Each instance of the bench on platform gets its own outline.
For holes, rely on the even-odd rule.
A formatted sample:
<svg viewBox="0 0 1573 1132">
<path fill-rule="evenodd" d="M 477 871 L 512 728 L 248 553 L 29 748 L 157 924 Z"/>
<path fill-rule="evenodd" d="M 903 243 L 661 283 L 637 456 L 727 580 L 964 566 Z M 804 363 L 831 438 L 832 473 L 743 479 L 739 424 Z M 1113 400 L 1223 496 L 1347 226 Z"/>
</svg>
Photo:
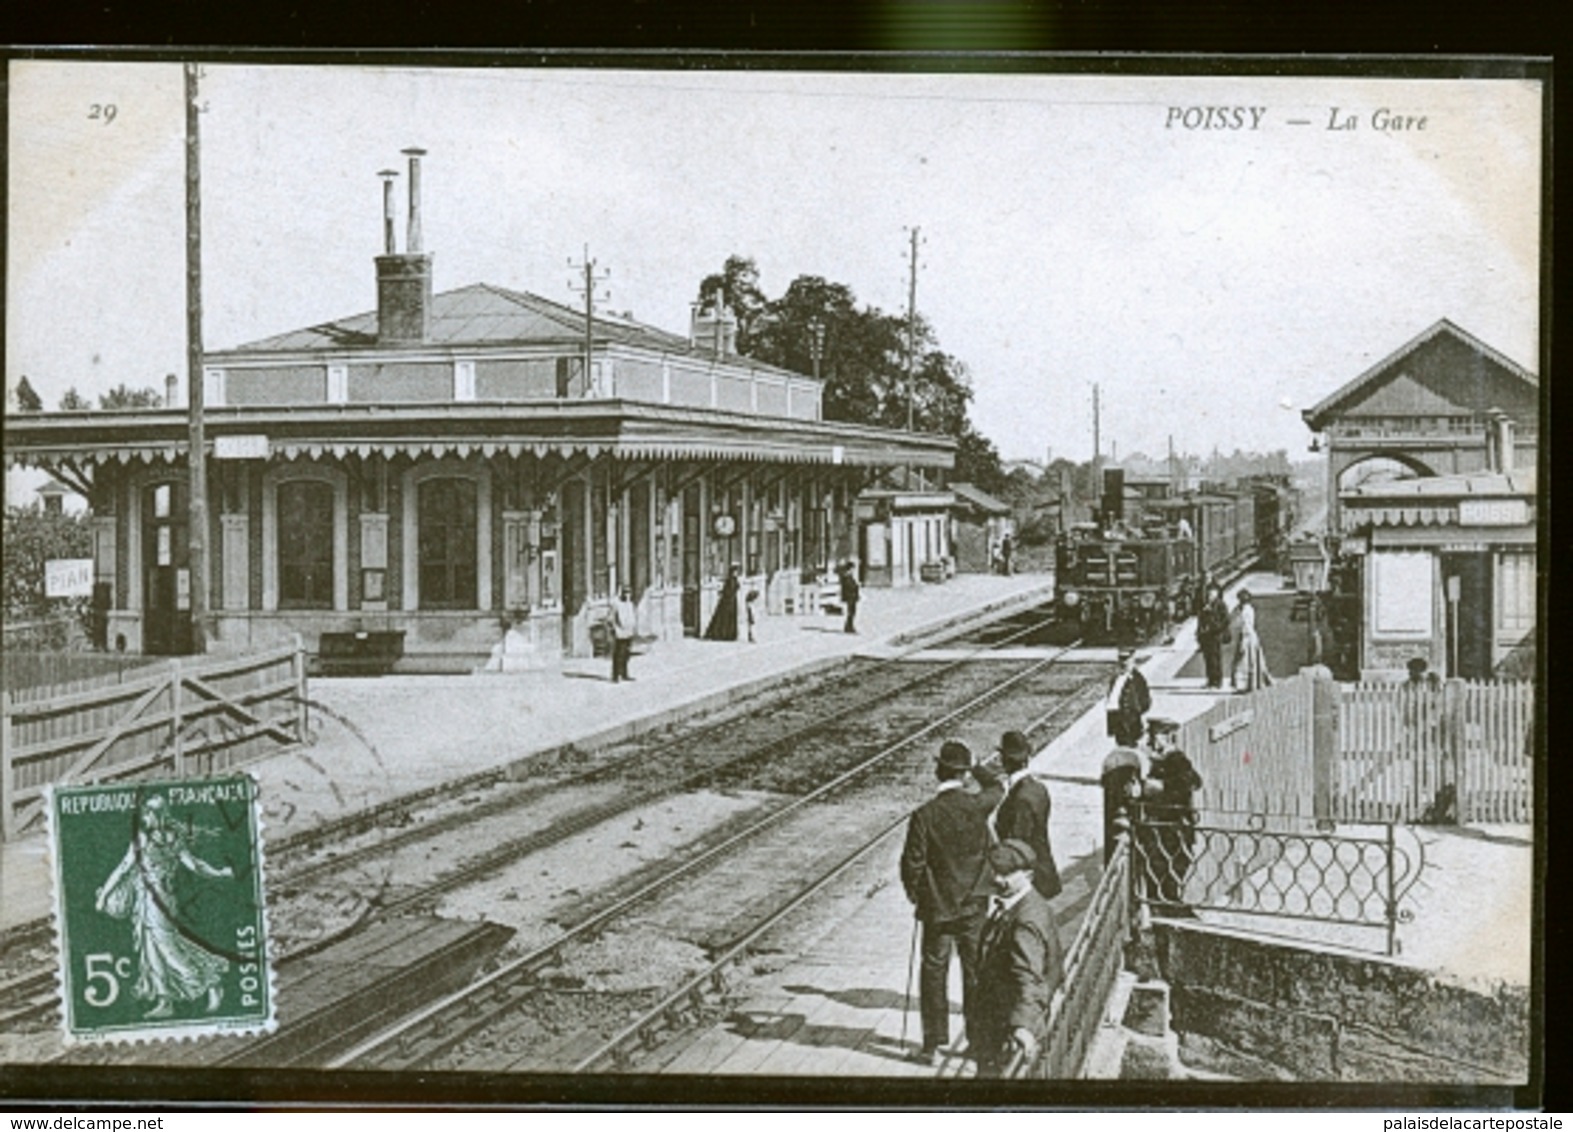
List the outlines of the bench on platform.
<svg viewBox="0 0 1573 1132">
<path fill-rule="evenodd" d="M 318 639 L 317 668 L 320 675 L 380 675 L 388 673 L 403 655 L 405 630 L 388 630 L 383 631 L 361 631 L 323 632 Z"/>
</svg>

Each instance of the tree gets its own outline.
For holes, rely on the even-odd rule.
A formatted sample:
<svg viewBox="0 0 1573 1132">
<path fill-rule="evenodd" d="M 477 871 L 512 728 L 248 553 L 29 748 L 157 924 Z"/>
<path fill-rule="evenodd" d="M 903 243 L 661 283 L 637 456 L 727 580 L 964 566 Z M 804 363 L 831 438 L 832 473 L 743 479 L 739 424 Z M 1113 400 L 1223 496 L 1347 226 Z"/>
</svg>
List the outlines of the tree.
<svg viewBox="0 0 1573 1132">
<path fill-rule="evenodd" d="M 37 505 L 26 507 L 8 507 L 5 514 L 3 544 L 4 556 L 3 567 L 4 611 L 7 619 L 44 616 L 60 607 L 61 601 L 46 598 L 44 594 L 45 562 L 50 559 L 85 558 L 92 555 L 92 535 L 87 516 L 49 512 Z"/>
<path fill-rule="evenodd" d="M 965 482 L 971 482 L 984 491 L 997 496 L 1005 493 L 1011 482 L 1002 470 L 1000 457 L 994 442 L 983 436 L 967 422 L 959 435 L 955 467 L 955 478 Z"/>
<path fill-rule="evenodd" d="M 758 285 L 759 273 L 754 260 L 748 257 L 733 255 L 728 257 L 720 273 L 707 276 L 699 285 L 697 300 L 703 308 L 714 311 L 719 304 L 731 310 L 738 321 L 737 347 L 740 354 L 750 354 L 756 322 L 765 308 L 766 300 Z"/>
<path fill-rule="evenodd" d="M 16 388 L 17 407 L 19 412 L 38 412 L 42 410 L 42 402 L 38 395 L 31 385 L 26 375 L 22 375 Z"/>
<path fill-rule="evenodd" d="M 973 429 L 968 413 L 973 391 L 965 362 L 941 350 L 930 325 L 919 315 L 909 327 L 907 319 L 859 304 L 851 288 L 815 275 L 798 275 L 780 297 L 768 301 L 758 287 L 758 268 L 752 259 L 735 255 L 728 258 L 721 273 L 708 276 L 699 284 L 699 300 L 709 306 L 723 301 L 739 318 L 738 351 L 763 362 L 802 373 L 813 373 L 813 325 L 817 322 L 824 332 L 820 374 L 823 384 L 824 418 L 905 430 L 910 420 L 914 429 L 954 437 L 958 440 L 957 478 L 966 477 L 986 490 L 1003 487 L 1004 477 L 996 447 Z"/>
<path fill-rule="evenodd" d="M 59 406 L 61 411 L 87 411 L 92 409 L 92 403 L 84 397 L 72 385 L 62 397 Z"/>
<path fill-rule="evenodd" d="M 104 410 L 128 410 L 142 408 L 158 408 L 164 405 L 164 397 L 151 387 L 133 389 L 122 383 L 110 392 L 99 396 L 99 407 Z"/>
</svg>

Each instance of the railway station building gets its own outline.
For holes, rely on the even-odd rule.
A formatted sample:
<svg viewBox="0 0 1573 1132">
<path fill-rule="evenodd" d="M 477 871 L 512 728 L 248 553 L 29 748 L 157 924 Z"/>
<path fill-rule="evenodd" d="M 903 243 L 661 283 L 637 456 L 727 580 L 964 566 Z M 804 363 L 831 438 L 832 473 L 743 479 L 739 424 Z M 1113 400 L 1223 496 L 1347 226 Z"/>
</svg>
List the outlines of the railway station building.
<svg viewBox="0 0 1573 1132">
<path fill-rule="evenodd" d="M 1540 398 L 1538 377 L 1444 319 L 1302 414 L 1311 431 L 1324 436 L 1328 459 L 1328 532 L 1353 568 L 1360 602 L 1358 668 L 1367 675 L 1402 673 L 1409 660 L 1422 656 L 1436 673 L 1470 679 L 1532 676 L 1535 664 L 1538 419 Z"/>
<path fill-rule="evenodd" d="M 390 205 L 383 254 L 375 257 L 376 309 L 205 355 L 209 648 L 240 652 L 302 637 L 309 652 L 319 652 L 324 635 L 378 634 L 399 640 L 398 669 L 468 670 L 487 657 L 507 629 L 541 662 L 591 652 L 593 633 L 620 586 L 633 589 L 642 634 L 665 639 L 700 633 L 733 566 L 776 614 L 800 608 L 813 576 L 845 558 L 862 560 L 873 584 L 920 580 L 912 556 L 944 557 L 945 500 L 857 500 L 896 468 L 920 468 L 942 482 L 956 451 L 948 438 L 824 421 L 818 381 L 737 355 L 728 312 L 696 312 L 687 336 L 601 313 L 592 317 L 532 294 L 481 283 L 433 294 L 431 254 L 420 249 L 418 193 L 412 191 L 407 248 L 396 252 Z M 107 647 L 157 655 L 188 652 L 190 617 L 187 412 L 172 403 L 156 410 L 14 414 L 5 421 L 6 463 L 41 467 L 89 497 L 94 526 L 95 602 L 104 610 Z"/>
</svg>

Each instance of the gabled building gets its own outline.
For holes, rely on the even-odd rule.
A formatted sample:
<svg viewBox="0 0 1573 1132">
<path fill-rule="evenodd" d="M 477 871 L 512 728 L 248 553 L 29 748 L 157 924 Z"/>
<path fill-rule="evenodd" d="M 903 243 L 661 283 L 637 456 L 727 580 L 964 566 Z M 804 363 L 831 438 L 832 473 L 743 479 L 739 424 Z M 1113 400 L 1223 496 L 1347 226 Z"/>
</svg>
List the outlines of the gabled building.
<svg viewBox="0 0 1573 1132">
<path fill-rule="evenodd" d="M 1536 638 L 1536 568 L 1539 383 L 1535 376 L 1444 319 L 1304 414 L 1308 426 L 1327 437 L 1330 534 L 1354 561 L 1361 611 L 1356 660 L 1361 673 L 1397 673 L 1418 656 L 1439 673 L 1472 679 L 1533 673 Z M 1361 466 L 1379 460 L 1410 472 L 1398 478 L 1360 478 Z"/>
<path fill-rule="evenodd" d="M 212 353 L 204 359 L 209 505 L 207 601 L 214 649 L 259 648 L 300 634 L 313 652 L 327 635 L 377 632 L 402 639 L 402 668 L 467 669 L 489 654 L 507 623 L 543 658 L 586 652 L 617 588 L 634 590 L 642 632 L 662 638 L 700 633 L 728 569 L 736 566 L 774 609 L 785 607 L 802 575 L 861 552 L 851 500 L 882 471 L 902 466 L 947 471 L 955 456 L 949 439 L 822 421 L 819 382 L 736 355 L 726 312 L 697 312 L 687 337 L 605 314 L 593 318 L 537 296 L 481 283 L 433 295 L 430 254 L 420 250 L 419 152 L 413 152 L 407 250 L 395 250 L 391 195 L 385 195 L 385 248 L 376 258 L 376 309 Z M 44 467 L 89 495 L 97 529 L 95 558 L 110 646 L 149 654 L 187 651 L 190 602 L 187 414 L 175 409 L 130 412 L 44 413 L 6 419 L 6 461 Z"/>
</svg>

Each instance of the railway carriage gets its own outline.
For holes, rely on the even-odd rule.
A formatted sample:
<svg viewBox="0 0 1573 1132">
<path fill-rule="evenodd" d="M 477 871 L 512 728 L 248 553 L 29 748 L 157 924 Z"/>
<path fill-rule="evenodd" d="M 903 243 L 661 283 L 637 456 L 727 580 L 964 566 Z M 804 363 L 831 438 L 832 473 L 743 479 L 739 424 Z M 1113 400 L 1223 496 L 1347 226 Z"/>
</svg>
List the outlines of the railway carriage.
<svg viewBox="0 0 1573 1132">
<path fill-rule="evenodd" d="M 1093 641 L 1149 639 L 1190 613 L 1203 575 L 1216 579 L 1265 559 L 1277 568 L 1279 551 L 1294 517 L 1293 493 L 1284 477 L 1255 477 L 1232 487 L 1213 484 L 1177 497 L 1142 499 L 1139 513 L 1128 514 L 1123 482 L 1112 470 L 1106 476 L 1101 522 L 1080 524 L 1061 538 L 1056 555 L 1056 597 L 1061 619 L 1078 622 L 1084 639 Z"/>
</svg>

